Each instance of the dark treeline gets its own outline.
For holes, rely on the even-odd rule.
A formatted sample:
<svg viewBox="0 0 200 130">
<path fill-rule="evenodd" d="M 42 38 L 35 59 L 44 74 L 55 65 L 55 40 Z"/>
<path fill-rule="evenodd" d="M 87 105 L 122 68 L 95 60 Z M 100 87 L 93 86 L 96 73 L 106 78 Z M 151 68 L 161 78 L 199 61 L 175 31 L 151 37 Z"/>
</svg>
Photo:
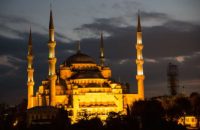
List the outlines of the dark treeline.
<svg viewBox="0 0 200 130">
<path fill-rule="evenodd" d="M 184 126 L 177 124 L 177 119 L 183 116 L 188 115 L 192 115 L 196 116 L 199 121 L 200 113 L 200 95 L 197 93 L 192 93 L 189 98 L 182 95 L 175 96 L 171 97 L 167 96 L 157 97 L 143 101 L 139 101 L 135 102 L 132 106 L 127 108 L 127 115 L 123 115 L 120 113 L 110 112 L 106 121 L 102 122 L 98 117 L 91 118 L 87 115 L 81 119 L 76 123 L 71 125 L 68 116 L 67 111 L 61 110 L 58 116 L 53 120 L 51 124 L 45 125 L 32 125 L 27 128 L 26 121 L 26 106 L 24 102 L 17 107 L 11 108 L 4 104 L 0 104 L 0 113 L 1 111 L 0 120 L 0 130 L 38 130 L 42 129 L 55 130 L 187 130 Z M 14 122 L 17 117 L 18 121 L 16 126 L 14 126 Z"/>
</svg>

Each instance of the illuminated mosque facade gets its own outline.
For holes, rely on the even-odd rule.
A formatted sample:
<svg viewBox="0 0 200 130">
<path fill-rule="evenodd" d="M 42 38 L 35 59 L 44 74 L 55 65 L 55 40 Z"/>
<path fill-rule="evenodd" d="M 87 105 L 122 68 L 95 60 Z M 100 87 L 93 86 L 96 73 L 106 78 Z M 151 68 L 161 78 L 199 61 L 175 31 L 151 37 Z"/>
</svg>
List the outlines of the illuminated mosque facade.
<svg viewBox="0 0 200 130">
<path fill-rule="evenodd" d="M 144 62 L 142 54 L 143 47 L 142 40 L 142 34 L 139 14 L 138 13 L 137 38 L 136 45 L 137 57 L 136 61 L 137 69 L 137 74 L 136 76 L 138 93 L 128 93 L 125 86 L 118 82 L 112 81 L 111 69 L 105 65 L 103 35 L 101 32 L 100 47 L 100 64 L 97 64 L 93 59 L 93 58 L 81 52 L 79 43 L 79 48 L 75 54 L 71 56 L 60 65 L 59 64 L 59 68 L 56 68 L 56 62 L 57 60 L 55 50 L 56 45 L 52 9 L 50 12 L 49 30 L 49 34 L 48 49 L 49 47 L 48 62 L 49 66 L 48 77 L 47 79 L 43 80 L 41 84 L 36 92 L 34 92 L 34 75 L 33 60 L 34 58 L 32 50 L 32 41 L 31 30 L 30 32 L 28 45 L 27 66 L 28 82 L 27 80 L 28 100 L 28 104 L 27 109 L 29 110 L 40 107 L 59 108 L 63 108 L 68 111 L 70 120 L 73 122 L 75 122 L 81 118 L 85 112 L 90 116 L 97 116 L 104 121 L 108 116 L 108 112 L 120 112 L 126 114 L 127 107 L 131 106 L 134 101 L 144 99 L 144 81 L 143 64 Z"/>
</svg>

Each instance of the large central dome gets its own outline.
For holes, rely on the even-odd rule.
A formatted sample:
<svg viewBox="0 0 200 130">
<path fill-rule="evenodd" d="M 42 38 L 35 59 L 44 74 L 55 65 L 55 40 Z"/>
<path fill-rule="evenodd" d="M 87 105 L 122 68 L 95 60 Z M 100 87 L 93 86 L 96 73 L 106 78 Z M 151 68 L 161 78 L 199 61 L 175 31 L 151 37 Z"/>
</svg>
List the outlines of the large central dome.
<svg viewBox="0 0 200 130">
<path fill-rule="evenodd" d="M 88 63 L 91 64 L 95 64 L 95 62 L 92 57 L 89 56 L 80 52 L 77 52 L 77 53 L 71 56 L 65 61 L 67 65 L 70 65 L 76 63 L 82 63 L 80 64 L 84 63 L 82 64 L 86 63 L 84 64 Z"/>
</svg>

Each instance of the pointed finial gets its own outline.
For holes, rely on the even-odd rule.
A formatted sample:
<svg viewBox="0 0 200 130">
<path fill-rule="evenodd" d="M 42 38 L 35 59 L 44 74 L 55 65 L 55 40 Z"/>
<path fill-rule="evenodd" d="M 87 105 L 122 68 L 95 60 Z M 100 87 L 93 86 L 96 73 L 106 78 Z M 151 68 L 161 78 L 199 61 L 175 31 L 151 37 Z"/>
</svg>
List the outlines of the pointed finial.
<svg viewBox="0 0 200 130">
<path fill-rule="evenodd" d="M 140 17 L 140 10 L 138 10 L 138 21 L 137 28 L 137 32 L 141 32 L 141 28 Z"/>
<path fill-rule="evenodd" d="M 27 44 L 32 45 L 32 35 L 31 28 L 30 26 L 29 38 L 29 43 Z"/>
<path fill-rule="evenodd" d="M 79 39 L 77 49 L 77 53 L 80 53 L 81 50 L 80 41 Z"/>
<path fill-rule="evenodd" d="M 49 25 L 49 29 L 54 29 L 53 17 L 52 8 L 52 4 L 50 4 L 50 18 Z"/>
<path fill-rule="evenodd" d="M 121 83 L 121 77 L 119 75 L 118 79 L 118 82 Z"/>
<path fill-rule="evenodd" d="M 103 41 L 103 32 L 101 32 L 101 48 L 103 49 L 104 48 Z"/>
<path fill-rule="evenodd" d="M 100 58 L 104 58 L 104 51 L 103 38 L 103 33 L 101 31 L 101 35 L 100 48 Z"/>
<path fill-rule="evenodd" d="M 104 64 L 104 59 L 105 61 L 104 56 L 104 50 L 103 37 L 103 33 L 101 31 L 101 35 L 100 48 L 100 63 L 103 68 Z"/>
<path fill-rule="evenodd" d="M 30 29 L 29 37 L 28 48 L 28 55 L 32 55 L 33 54 L 32 49 L 32 37 L 31 26 Z"/>
</svg>

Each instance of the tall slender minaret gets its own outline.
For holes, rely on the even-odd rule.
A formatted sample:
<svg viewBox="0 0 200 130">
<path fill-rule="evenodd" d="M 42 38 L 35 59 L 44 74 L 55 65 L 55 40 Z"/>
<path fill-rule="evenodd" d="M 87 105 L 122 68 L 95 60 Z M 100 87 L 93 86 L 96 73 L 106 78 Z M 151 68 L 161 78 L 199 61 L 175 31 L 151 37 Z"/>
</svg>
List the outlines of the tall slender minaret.
<svg viewBox="0 0 200 130">
<path fill-rule="evenodd" d="M 101 67 L 104 67 L 105 58 L 104 55 L 104 46 L 103 41 L 104 43 L 103 38 L 103 33 L 101 33 L 101 37 L 100 46 L 100 63 Z"/>
<path fill-rule="evenodd" d="M 49 75 L 50 91 L 50 104 L 51 106 L 55 106 L 55 102 L 56 90 L 56 81 L 57 77 L 55 72 L 56 70 L 56 62 L 57 60 L 55 56 L 55 49 L 56 43 L 55 39 L 54 30 L 53 18 L 52 9 L 50 11 L 49 31 L 49 40 L 48 44 L 49 50 L 49 55 L 48 59 L 49 65 Z"/>
<path fill-rule="evenodd" d="M 144 98 L 144 81 L 145 77 L 143 71 L 143 66 L 144 62 L 142 54 L 143 47 L 142 40 L 142 31 L 141 29 L 140 16 L 138 11 L 138 18 L 137 33 L 137 41 L 136 45 L 137 53 L 137 57 L 136 61 L 137 67 L 137 73 L 136 77 L 138 84 L 137 82 L 138 86 L 138 94 L 140 99 L 143 100 Z"/>
<path fill-rule="evenodd" d="M 28 78 L 27 82 L 28 92 L 28 102 L 27 109 L 32 108 L 33 106 L 33 100 L 34 88 L 34 84 L 33 73 L 34 75 L 33 60 L 34 58 L 32 50 L 32 37 L 31 30 L 30 28 L 29 40 L 28 44 L 28 48 L 27 63 L 27 70 Z"/>
</svg>

